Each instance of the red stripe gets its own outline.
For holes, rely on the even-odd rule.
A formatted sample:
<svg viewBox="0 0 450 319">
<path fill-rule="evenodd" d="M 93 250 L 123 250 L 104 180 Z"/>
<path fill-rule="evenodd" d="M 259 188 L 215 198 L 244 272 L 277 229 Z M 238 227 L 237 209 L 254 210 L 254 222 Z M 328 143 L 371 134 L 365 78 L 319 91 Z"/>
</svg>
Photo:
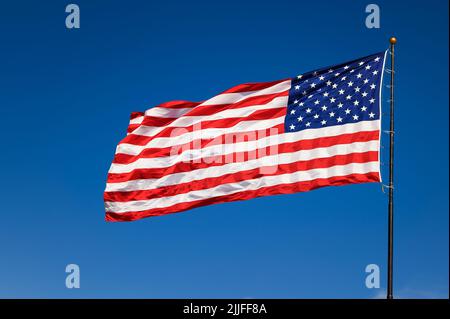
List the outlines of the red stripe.
<svg viewBox="0 0 450 319">
<path fill-rule="evenodd" d="M 266 104 L 270 102 L 274 99 L 278 97 L 287 96 L 289 91 L 286 91 L 278 93 L 263 95 L 249 98 L 233 104 L 215 105 L 198 106 L 183 116 L 192 116 L 211 115 L 224 110 L 229 109 L 233 109 L 255 105 L 262 105 Z M 171 123 L 178 118 L 165 118 L 149 116 L 144 116 L 143 122 L 137 126 L 129 126 L 127 132 L 130 133 L 140 125 L 163 127 Z M 143 141 L 148 141 L 152 138 L 138 135 L 134 138 L 129 137 L 132 142 L 128 142 L 120 141 L 123 143 L 127 143 L 139 145 L 146 145 Z M 143 142 L 144 144 L 138 144 Z M 142 142 L 138 141 L 142 140 Z M 132 141 L 137 140 L 134 142 Z"/>
<path fill-rule="evenodd" d="M 252 198 L 282 194 L 289 194 L 299 192 L 304 192 L 327 186 L 337 186 L 351 184 L 374 182 L 380 182 L 380 177 L 378 171 L 365 174 L 353 174 L 342 176 L 296 183 L 265 187 L 257 190 L 251 190 L 223 196 L 213 197 L 192 202 L 184 202 L 165 208 L 159 208 L 136 212 L 119 213 L 109 212 L 106 213 L 106 221 L 132 221 L 147 217 L 157 216 L 180 212 L 197 207 L 233 201 L 247 200 Z"/>
<path fill-rule="evenodd" d="M 241 103 L 240 102 L 232 104 L 199 106 L 180 117 L 171 118 L 154 116 L 144 116 L 144 117 L 140 125 L 150 126 L 155 127 L 163 127 L 168 125 L 172 123 L 176 120 L 185 116 L 206 116 L 213 115 L 221 111 L 232 109 L 242 108 L 250 106 L 260 105 L 264 105 L 269 103 L 278 97 L 287 96 L 288 91 L 278 93 L 265 95 L 247 99 Z"/>
<path fill-rule="evenodd" d="M 134 131 L 134 130 L 140 126 L 140 124 L 131 124 L 128 126 L 127 133 L 130 133 Z"/>
<path fill-rule="evenodd" d="M 201 116 L 212 115 L 224 110 L 235 109 L 258 105 L 263 105 L 268 103 L 272 101 L 278 97 L 288 96 L 289 90 L 286 91 L 275 93 L 255 96 L 246 98 L 238 102 L 228 104 L 206 105 L 200 105 L 182 116 Z"/>
<path fill-rule="evenodd" d="M 266 176 L 273 176 L 293 173 L 299 171 L 304 171 L 312 169 L 326 168 L 338 165 L 344 165 L 354 163 L 364 163 L 378 160 L 378 151 L 370 151 L 362 153 L 355 153 L 344 155 L 338 155 L 330 157 L 303 161 L 298 161 L 293 163 L 270 166 L 260 167 L 253 169 L 223 175 L 219 177 L 212 177 L 174 185 L 158 187 L 150 190 L 128 191 L 104 192 L 104 201 L 124 202 L 138 200 L 147 200 L 160 197 L 165 197 L 197 190 L 208 189 L 223 184 L 232 183 L 260 178 Z"/>
<path fill-rule="evenodd" d="M 202 103 L 203 102 L 195 102 L 179 100 L 180 101 L 171 101 L 162 103 L 154 107 L 161 107 L 174 109 L 187 108 L 193 108 L 198 105 Z M 130 116 L 130 120 L 132 120 L 136 118 L 141 116 L 145 116 L 145 112 L 132 112 Z M 130 124 L 128 127 L 127 132 L 130 133 L 140 125 L 141 124 Z M 160 118 L 158 119 L 162 119 L 164 118 Z"/>
<path fill-rule="evenodd" d="M 229 128 L 234 126 L 241 122 L 250 121 L 266 120 L 281 117 L 286 114 L 286 107 L 284 106 L 279 108 L 260 110 L 258 110 L 246 117 L 233 118 L 205 121 L 194 125 L 183 127 L 168 127 L 156 134 L 152 136 L 146 136 L 133 134 L 133 133 L 125 137 L 119 144 L 128 143 L 126 144 L 144 145 L 156 138 L 165 137 L 174 137 L 198 130 L 201 124 L 201 129 L 216 128 Z"/>
<path fill-rule="evenodd" d="M 244 141 L 256 140 L 273 135 L 280 133 L 284 133 L 284 123 L 272 127 L 271 128 L 254 131 L 231 133 L 223 134 L 215 138 L 207 139 L 197 139 L 190 142 L 178 145 L 175 147 L 180 151 L 176 154 L 181 154 L 183 150 L 194 149 L 199 149 L 208 146 L 223 144 L 228 144 L 232 137 L 236 140 L 246 140 Z M 146 148 L 139 155 L 115 154 L 114 163 L 127 163 L 132 162 L 134 157 L 141 157 L 149 158 L 169 156 L 173 153 L 174 145 L 169 147 L 161 148 Z M 255 138 L 251 140 L 252 135 Z"/>
<path fill-rule="evenodd" d="M 183 108 L 193 108 L 204 102 L 196 102 L 180 100 L 176 100 L 174 101 L 170 101 L 162 103 L 154 107 L 160 107 L 176 109 Z"/>
<path fill-rule="evenodd" d="M 220 94 L 227 93 L 231 93 L 248 92 L 260 90 L 268 88 L 277 84 L 291 79 L 282 79 L 284 80 L 279 80 L 270 82 L 266 82 L 248 83 L 238 85 L 223 92 Z"/>
<path fill-rule="evenodd" d="M 123 182 L 130 180 L 154 178 L 158 178 L 175 173 L 183 172 L 215 166 L 221 166 L 231 162 L 244 162 L 250 159 L 260 158 L 262 156 L 272 155 L 270 147 L 264 147 L 251 152 L 235 152 L 230 155 L 222 155 L 203 158 L 199 164 L 192 161 L 186 162 L 180 162 L 168 167 L 162 168 L 154 168 L 136 169 L 128 173 L 108 173 L 108 183 Z M 296 152 L 302 150 L 309 150 L 317 148 L 328 147 L 341 144 L 348 144 L 356 142 L 365 142 L 378 139 L 379 131 L 374 131 L 362 132 L 325 137 L 280 144 L 278 145 L 277 154 Z M 138 158 L 145 158 L 142 155 Z M 132 158 L 134 162 L 137 158 Z"/>
<path fill-rule="evenodd" d="M 214 105 L 201 105 L 184 114 L 180 117 L 170 118 L 164 118 L 156 116 L 145 116 L 141 124 L 143 125 L 150 126 L 163 127 L 184 116 L 209 116 L 225 110 L 242 108 L 250 106 L 263 105 L 268 104 L 276 98 L 286 96 L 288 95 L 288 91 L 284 91 L 284 92 L 262 95 L 248 98 L 239 102 L 234 103 L 230 104 Z"/>
<path fill-rule="evenodd" d="M 156 127 L 162 127 L 166 126 L 181 117 L 172 118 L 168 118 L 152 116 L 144 116 L 143 120 L 141 123 L 141 125 Z"/>
<path fill-rule="evenodd" d="M 130 120 L 132 120 L 138 117 L 143 116 L 144 116 L 144 112 L 132 112 L 130 116 Z"/>
<path fill-rule="evenodd" d="M 130 122 L 134 119 L 139 117 L 144 116 L 144 112 L 132 112 L 130 116 Z M 127 133 L 130 133 L 140 125 L 141 124 L 134 124 L 130 123 L 127 129 Z"/>
</svg>

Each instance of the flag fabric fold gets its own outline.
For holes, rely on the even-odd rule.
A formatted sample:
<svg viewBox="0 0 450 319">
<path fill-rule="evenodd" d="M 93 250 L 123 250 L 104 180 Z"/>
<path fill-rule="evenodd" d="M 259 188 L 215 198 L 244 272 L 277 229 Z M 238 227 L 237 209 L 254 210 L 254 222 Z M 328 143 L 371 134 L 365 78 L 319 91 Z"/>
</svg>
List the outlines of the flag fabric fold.
<svg viewBox="0 0 450 319">
<path fill-rule="evenodd" d="M 386 51 L 341 64 L 298 75 L 284 80 L 238 85 L 202 102 L 178 101 L 166 102 L 142 112 L 135 112 L 131 114 L 126 136 L 119 143 L 108 174 L 104 198 L 107 221 L 127 221 L 179 212 L 206 205 L 249 199 L 262 196 L 310 191 L 320 187 L 381 181 L 379 156 L 381 123 L 381 91 Z"/>
</svg>

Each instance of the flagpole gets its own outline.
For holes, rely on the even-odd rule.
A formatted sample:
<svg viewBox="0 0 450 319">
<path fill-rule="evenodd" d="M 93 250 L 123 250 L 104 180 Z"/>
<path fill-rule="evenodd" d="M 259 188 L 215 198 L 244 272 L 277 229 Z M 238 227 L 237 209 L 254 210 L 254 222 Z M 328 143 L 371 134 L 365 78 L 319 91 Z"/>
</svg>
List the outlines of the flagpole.
<svg viewBox="0 0 450 319">
<path fill-rule="evenodd" d="M 391 72 L 390 95 L 390 128 L 389 132 L 390 136 L 390 146 L 389 169 L 389 190 L 388 213 L 388 269 L 387 292 L 387 299 L 393 299 L 393 230 L 394 214 L 393 199 L 393 194 L 394 190 L 393 185 L 394 179 L 393 175 L 394 155 L 394 77 L 395 73 L 394 68 L 394 60 L 395 58 L 394 47 L 397 41 L 395 37 L 391 37 L 390 40 Z"/>
</svg>

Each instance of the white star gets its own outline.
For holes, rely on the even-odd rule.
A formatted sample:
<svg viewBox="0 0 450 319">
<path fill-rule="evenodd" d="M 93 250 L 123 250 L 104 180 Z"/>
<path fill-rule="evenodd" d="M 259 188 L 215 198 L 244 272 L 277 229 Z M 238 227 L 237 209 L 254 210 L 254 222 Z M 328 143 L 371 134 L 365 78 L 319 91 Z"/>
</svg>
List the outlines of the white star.
<svg viewBox="0 0 450 319">
<path fill-rule="evenodd" d="M 297 78 L 300 79 L 304 76 L 302 75 L 298 75 Z"/>
<path fill-rule="evenodd" d="M 341 78 L 341 81 L 345 81 L 347 77 L 345 76 Z"/>
<path fill-rule="evenodd" d="M 304 102 L 300 102 L 299 105 L 299 106 L 303 106 L 304 104 Z"/>
<path fill-rule="evenodd" d="M 327 107 L 325 105 L 321 107 L 323 111 L 326 111 L 327 109 Z"/>
<path fill-rule="evenodd" d="M 349 100 L 353 97 L 351 95 L 347 95 L 346 98 L 348 100 Z"/>
<path fill-rule="evenodd" d="M 342 122 L 342 118 L 340 117 L 338 117 L 337 120 L 337 122 Z"/>
<path fill-rule="evenodd" d="M 374 74 L 372 75 L 377 75 L 378 73 L 378 71 L 376 70 L 372 72 Z"/>
<path fill-rule="evenodd" d="M 378 57 L 373 61 L 378 62 L 380 59 L 380 57 Z"/>
<path fill-rule="evenodd" d="M 365 107 L 364 105 L 362 108 L 361 106 L 361 111 L 366 111 L 367 109 L 366 105 Z"/>
<path fill-rule="evenodd" d="M 336 99 L 333 97 L 330 99 L 330 103 L 334 103 Z"/>
<path fill-rule="evenodd" d="M 328 72 L 328 73 L 332 73 L 334 70 L 333 69 L 329 69 Z"/>
<path fill-rule="evenodd" d="M 290 114 L 293 115 L 295 114 L 295 110 L 293 110 L 295 109 L 291 110 Z"/>
<path fill-rule="evenodd" d="M 369 94 L 367 92 L 363 92 L 362 95 L 364 97 L 365 97 Z"/>
<path fill-rule="evenodd" d="M 297 104 L 298 102 L 297 98 L 294 102 L 294 104 Z"/>
<path fill-rule="evenodd" d="M 366 79 L 364 80 L 364 84 L 366 84 L 370 81 L 367 79 Z"/>
<path fill-rule="evenodd" d="M 315 76 L 319 75 L 318 74 L 318 72 L 316 71 L 312 74 Z"/>
<path fill-rule="evenodd" d="M 345 93 L 346 92 L 342 89 L 340 90 L 339 91 L 340 96 L 341 95 Z"/>
<path fill-rule="evenodd" d="M 376 85 L 375 84 L 371 84 L 370 87 L 371 89 L 375 89 L 376 87 Z"/>
<path fill-rule="evenodd" d="M 307 110 L 306 108 L 306 113 L 311 113 L 312 110 L 309 108 Z"/>
<path fill-rule="evenodd" d="M 325 97 L 328 97 L 329 93 L 327 92 L 323 93 L 324 98 Z"/>
<path fill-rule="evenodd" d="M 301 116 L 300 115 L 297 119 L 299 122 L 303 121 L 303 117 Z"/>
<path fill-rule="evenodd" d="M 335 77 L 338 77 L 340 74 L 338 71 L 335 75 Z"/>
<path fill-rule="evenodd" d="M 359 116 L 357 115 L 353 115 L 353 119 L 356 120 L 358 120 Z"/>
<path fill-rule="evenodd" d="M 295 127 L 292 123 L 290 126 L 290 130 L 294 130 L 295 128 Z"/>
<path fill-rule="evenodd" d="M 313 94 L 312 94 L 307 97 L 309 99 L 311 99 L 313 96 Z"/>
<path fill-rule="evenodd" d="M 342 108 L 343 106 L 342 102 L 341 104 L 340 102 L 338 105 L 338 108 Z"/>
<path fill-rule="evenodd" d="M 335 89 L 339 86 L 337 84 L 333 84 L 332 87 L 334 89 Z"/>
<path fill-rule="evenodd" d="M 330 112 L 329 115 L 330 117 L 334 117 L 335 115 L 335 113 L 334 112 Z"/>
<path fill-rule="evenodd" d="M 326 123 L 326 120 L 322 120 L 321 123 L 323 125 L 327 124 Z"/>
<path fill-rule="evenodd" d="M 305 90 L 301 93 L 304 95 L 308 94 L 307 93 L 307 91 Z"/>
<path fill-rule="evenodd" d="M 309 122 L 307 122 L 306 125 L 306 127 L 310 127 L 311 123 Z"/>
<path fill-rule="evenodd" d="M 359 102 L 360 101 L 356 100 L 353 102 L 355 106 L 358 106 L 359 104 Z"/>
<path fill-rule="evenodd" d="M 319 100 L 317 100 L 313 103 L 316 105 L 318 105 L 320 103 Z"/>
<path fill-rule="evenodd" d="M 353 69 L 349 71 L 351 72 L 349 73 L 352 73 L 356 70 Z"/>
<path fill-rule="evenodd" d="M 347 108 L 345 111 L 345 114 L 350 114 L 351 111 Z"/>
<path fill-rule="evenodd" d="M 360 63 L 359 61 L 359 66 L 363 65 L 364 63 L 362 60 Z"/>
<path fill-rule="evenodd" d="M 326 84 L 328 86 L 329 86 L 333 83 L 331 81 L 327 81 Z"/>
<path fill-rule="evenodd" d="M 344 66 L 345 71 L 346 70 L 350 67 L 346 65 L 347 66 Z"/>
<path fill-rule="evenodd" d="M 299 90 L 300 86 L 298 85 L 296 85 L 295 88 L 295 90 Z"/>
<path fill-rule="evenodd" d="M 370 118 L 374 118 L 375 114 L 371 112 L 370 114 L 369 112 L 369 116 Z"/>
<path fill-rule="evenodd" d="M 316 119 L 320 117 L 318 116 L 320 115 L 316 114 L 313 116 L 315 120 Z"/>
<path fill-rule="evenodd" d="M 361 72 L 360 74 L 359 72 L 357 75 L 357 78 L 361 78 L 362 76 Z"/>
<path fill-rule="evenodd" d="M 355 92 L 360 92 L 360 88 L 359 87 L 355 87 L 357 88 L 354 88 Z"/>
<path fill-rule="evenodd" d="M 325 77 L 324 76 L 320 76 L 319 79 L 319 80 L 323 81 L 321 80 L 324 80 Z"/>
<path fill-rule="evenodd" d="M 312 83 L 310 84 L 311 88 L 315 88 L 316 86 L 316 84 L 314 83 Z"/>
<path fill-rule="evenodd" d="M 375 101 L 375 99 L 373 98 L 368 101 L 373 104 Z"/>
<path fill-rule="evenodd" d="M 351 81 L 349 82 L 348 83 L 349 88 L 350 87 L 353 86 L 353 82 Z"/>
<path fill-rule="evenodd" d="M 371 68 L 370 64 L 369 66 L 368 64 L 365 68 L 366 70 L 370 70 Z"/>
</svg>

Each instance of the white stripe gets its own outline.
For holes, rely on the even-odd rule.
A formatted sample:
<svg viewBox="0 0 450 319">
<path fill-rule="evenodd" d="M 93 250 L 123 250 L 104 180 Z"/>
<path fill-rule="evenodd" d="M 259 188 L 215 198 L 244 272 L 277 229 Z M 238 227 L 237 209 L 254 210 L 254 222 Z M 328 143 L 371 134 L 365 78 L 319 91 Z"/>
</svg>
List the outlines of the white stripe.
<svg viewBox="0 0 450 319">
<path fill-rule="evenodd" d="M 237 152 L 250 152 L 264 147 L 268 147 L 285 143 L 290 143 L 308 139 L 326 137 L 335 135 L 337 126 L 317 129 L 311 129 L 297 132 L 274 135 L 278 132 L 273 132 L 272 136 L 263 137 L 257 136 L 255 132 L 249 132 L 246 136 L 251 141 L 243 142 L 237 141 L 231 144 L 219 144 L 219 142 L 223 143 L 227 141 L 215 141 L 214 145 L 210 146 L 206 146 L 200 149 L 181 149 L 181 153 L 177 155 L 151 158 L 141 158 L 134 162 L 126 164 L 119 164 L 113 163 L 111 167 L 110 173 L 123 173 L 130 172 L 134 169 L 141 168 L 160 168 L 169 167 L 179 162 L 199 160 L 213 156 L 226 155 Z M 337 135 L 366 131 L 378 130 L 377 120 L 373 121 L 367 121 L 342 125 Z M 174 154 L 178 153 L 179 149 L 174 147 Z M 144 164 L 135 164 L 139 162 Z"/>
<path fill-rule="evenodd" d="M 290 89 L 291 80 L 287 80 L 261 90 L 244 92 L 234 93 L 226 93 L 220 94 L 209 99 L 205 101 L 197 106 L 209 105 L 229 104 L 238 102 L 250 97 L 253 97 L 266 94 L 279 93 Z M 171 108 L 156 106 L 145 111 L 145 115 L 149 116 L 167 118 L 176 118 L 182 116 L 190 111 L 196 107 L 184 108 Z"/>
<path fill-rule="evenodd" d="M 223 144 L 218 144 L 219 141 L 215 141 L 213 145 L 200 148 L 186 149 L 175 147 L 173 149 L 173 154 L 179 154 L 164 157 L 144 158 L 140 158 L 133 162 L 125 164 L 112 163 L 109 173 L 124 173 L 129 172 L 137 168 L 162 168 L 169 167 L 177 163 L 184 162 L 199 162 L 207 158 L 214 156 L 228 155 L 239 152 L 251 152 L 261 148 L 275 146 L 283 143 L 287 140 L 291 140 L 290 136 L 274 131 L 272 135 L 259 139 L 256 133 L 252 131 L 245 135 L 241 134 L 238 140 L 234 139 L 233 143 Z M 245 138 L 249 139 L 249 141 L 239 142 Z M 143 164 L 135 164 L 140 161 Z M 221 143 L 227 141 L 220 141 Z M 180 154 L 177 153 L 181 150 Z"/>
<path fill-rule="evenodd" d="M 154 107 L 145 111 L 145 115 L 148 116 L 158 117 L 167 118 L 174 118 L 179 117 L 185 114 L 193 109 L 192 107 L 190 108 L 180 108 L 174 109 L 176 108 L 157 107 Z"/>
<path fill-rule="evenodd" d="M 379 162 L 355 163 L 344 165 L 339 165 L 327 168 L 313 169 L 306 171 L 301 171 L 288 174 L 270 176 L 266 176 L 256 179 L 243 181 L 235 183 L 222 184 L 212 188 L 194 191 L 177 195 L 146 200 L 141 200 L 125 202 L 105 202 L 105 208 L 107 212 L 124 213 L 132 211 L 142 211 L 150 209 L 170 207 L 175 204 L 194 201 L 214 197 L 232 194 L 244 191 L 255 190 L 265 187 L 273 186 L 283 184 L 289 184 L 304 181 L 309 181 L 321 178 L 329 178 L 339 176 L 345 176 L 351 174 L 364 174 L 378 171 Z"/>
<path fill-rule="evenodd" d="M 235 126 L 227 128 L 211 128 L 189 132 L 172 137 L 165 137 L 155 138 L 151 140 L 144 146 L 125 143 L 119 144 L 116 149 L 116 153 L 135 155 L 139 154 L 143 149 L 150 148 L 162 148 L 185 144 L 200 139 L 212 139 L 225 134 L 248 132 L 271 128 L 272 127 L 284 123 L 284 115 L 275 119 L 262 120 L 246 121 L 238 122 Z M 181 131 L 187 129 L 180 128 Z"/>
<path fill-rule="evenodd" d="M 276 154 L 262 157 L 241 162 L 230 163 L 219 166 L 214 166 L 185 172 L 175 173 L 155 179 L 143 179 L 117 183 L 107 183 L 106 191 L 125 191 L 148 190 L 156 188 L 190 182 L 209 178 L 213 178 L 225 175 L 263 167 L 274 167 L 274 174 L 276 170 L 276 165 L 280 165 L 323 158 L 327 158 L 338 155 L 346 155 L 354 153 L 359 153 L 371 151 L 378 151 L 379 142 L 377 141 L 357 142 L 349 144 L 343 144 L 309 150 L 302 150 L 295 152 Z"/>
<path fill-rule="evenodd" d="M 248 98 L 262 95 L 278 93 L 285 91 L 290 89 L 291 85 L 291 80 L 286 80 L 264 89 L 253 91 L 242 92 L 236 93 L 226 93 L 220 94 L 209 99 L 199 105 L 208 105 L 229 104 L 236 103 Z"/>
<path fill-rule="evenodd" d="M 134 124 L 141 124 L 144 118 L 144 116 L 138 116 L 138 117 L 131 119 L 129 124 L 131 125 Z"/>
<path fill-rule="evenodd" d="M 385 69 L 386 57 L 389 49 L 388 48 L 385 52 L 383 59 L 383 63 L 381 76 L 380 80 L 379 97 L 378 105 L 379 109 L 379 118 L 380 116 L 379 123 L 379 140 L 381 141 L 381 128 L 382 122 L 381 124 L 382 118 L 382 97 L 383 81 Z M 380 164 L 379 172 L 380 172 L 380 181 L 382 184 L 381 167 L 381 159 L 380 161 L 381 155 L 381 142 L 380 143 L 378 157 Z"/>
<path fill-rule="evenodd" d="M 304 140 L 344 134 L 349 134 L 364 131 L 370 131 L 379 130 L 379 120 L 363 121 L 355 123 L 350 123 L 338 126 L 332 126 L 324 128 L 310 129 L 273 136 L 264 137 L 256 141 L 234 143 L 231 149 L 237 151 L 243 151 L 261 147 Z M 224 155 L 229 154 L 231 148 L 221 145 L 215 145 L 202 147 L 201 152 L 197 150 L 184 149 L 182 153 L 177 156 L 173 156 L 154 158 L 155 162 L 148 164 L 148 167 L 165 167 L 172 166 L 174 163 L 183 161 L 187 159 L 193 160 L 215 155 Z M 120 144 L 117 148 L 117 153 L 133 155 L 138 155 L 141 151 L 149 146 L 140 146 L 129 144 Z M 118 164 L 112 163 L 110 174 L 118 167 L 122 168 L 133 164 Z M 237 131 L 240 133 L 248 132 L 248 136 L 254 135 L 256 130 L 252 131 L 247 130 L 245 131 Z M 266 126 L 266 128 L 274 127 L 274 124 Z M 238 133 L 233 130 L 228 133 Z M 177 140 L 177 145 L 183 144 Z M 215 141 L 216 143 L 225 141 Z M 128 171 L 125 168 L 124 172 Z"/>
<path fill-rule="evenodd" d="M 271 102 L 260 105 L 254 105 L 246 107 L 234 109 L 229 109 L 206 116 L 183 116 L 178 118 L 171 123 L 163 126 L 149 126 L 143 125 L 133 131 L 133 135 L 138 135 L 152 137 L 169 127 L 188 127 L 206 121 L 226 119 L 246 117 L 259 110 L 271 109 L 283 107 L 287 107 L 288 96 L 274 98 Z"/>
</svg>

